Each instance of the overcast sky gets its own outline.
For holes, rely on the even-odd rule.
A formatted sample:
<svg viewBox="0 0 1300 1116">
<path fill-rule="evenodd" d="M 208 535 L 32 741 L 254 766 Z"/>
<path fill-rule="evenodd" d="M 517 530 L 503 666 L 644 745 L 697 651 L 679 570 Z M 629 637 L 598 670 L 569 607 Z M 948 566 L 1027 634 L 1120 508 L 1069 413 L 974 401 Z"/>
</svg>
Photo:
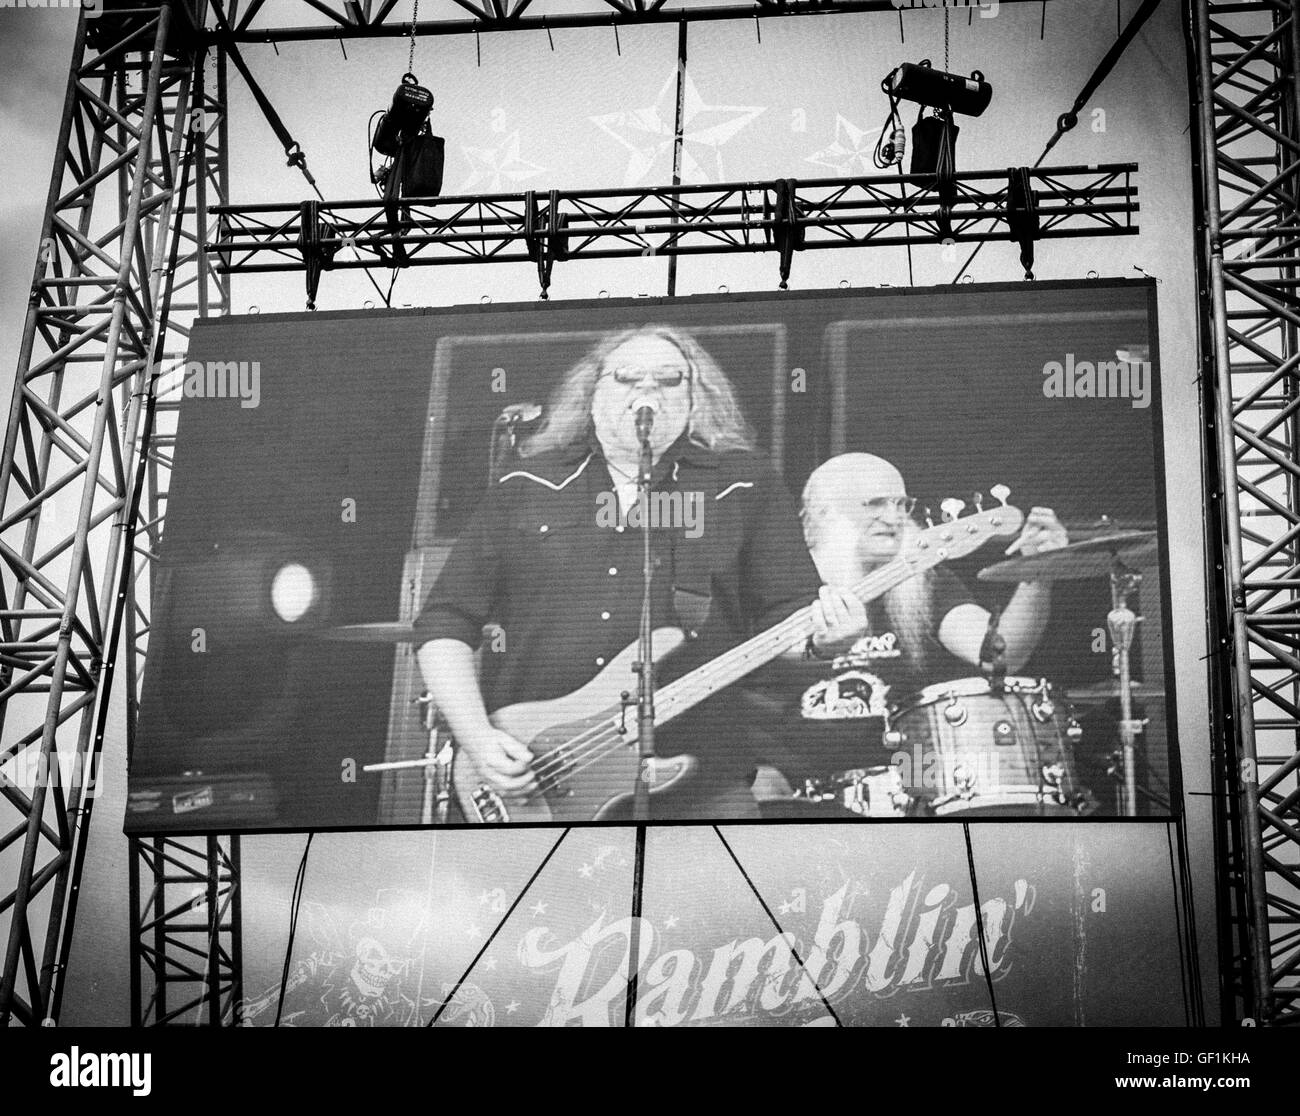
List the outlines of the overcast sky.
<svg viewBox="0 0 1300 1116">
<path fill-rule="evenodd" d="M 64 96 L 76 22 L 74 9 L 17 9 L 0 7 L 0 148 L 3 152 L 4 181 L 0 186 L 0 375 L 3 379 L 3 404 L 7 412 L 22 326 L 36 255 L 41 221 Z"/>
</svg>

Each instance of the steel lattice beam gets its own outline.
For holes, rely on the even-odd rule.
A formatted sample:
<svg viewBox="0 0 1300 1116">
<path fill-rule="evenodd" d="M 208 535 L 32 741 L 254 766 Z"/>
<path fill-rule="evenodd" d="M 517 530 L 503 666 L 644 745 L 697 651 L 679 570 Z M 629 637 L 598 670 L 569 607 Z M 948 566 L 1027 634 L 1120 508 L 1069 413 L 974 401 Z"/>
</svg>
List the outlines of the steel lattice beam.
<svg viewBox="0 0 1300 1116">
<path fill-rule="evenodd" d="M 548 5 L 530 0 L 453 0 L 468 18 L 419 20 L 415 26 L 420 37 L 527 30 L 548 31 L 577 28 L 617 28 L 621 26 L 709 21 L 756 20 L 772 17 L 870 13 L 905 13 L 910 9 L 933 9 L 945 6 L 940 0 L 761 0 L 711 7 L 692 6 L 688 0 L 680 0 L 671 6 L 664 0 L 603 0 L 591 12 L 548 11 Z M 336 40 L 408 36 L 412 23 L 405 10 L 396 12 L 396 0 L 307 0 L 309 6 L 328 20 L 312 27 L 277 22 L 275 16 L 284 16 L 284 6 L 266 4 L 264 0 L 232 1 L 228 4 L 229 28 L 209 30 L 208 42 L 267 43 L 312 40 Z M 975 0 L 948 0 L 946 5 L 954 16 L 966 16 L 968 21 L 997 13 L 993 5 Z M 1042 3 L 1046 0 L 1000 0 L 1001 4 Z"/>
<path fill-rule="evenodd" d="M 543 289 L 549 285 L 550 265 L 557 260 L 766 252 L 778 252 L 784 281 L 794 251 L 868 246 L 917 245 L 1009 239 L 1006 172 L 974 172 L 955 175 L 951 208 L 941 207 L 930 175 L 886 175 L 825 179 L 448 197 L 403 203 L 396 220 L 379 200 L 221 206 L 219 212 L 220 235 L 207 247 L 221 259 L 220 271 L 231 273 L 307 271 L 312 295 L 319 270 L 537 261 Z M 1085 167 L 1040 168 L 1029 173 L 1038 206 L 1040 240 L 1137 234 L 1136 163 Z"/>
<path fill-rule="evenodd" d="M 1227 999 L 1241 1015 L 1274 1024 L 1300 1024 L 1300 617 L 1300 378 L 1300 299 L 1300 83 L 1300 11 L 1295 0 L 1193 0 L 1205 224 L 1201 261 L 1207 335 L 1203 343 L 1205 411 L 1215 430 L 1207 448 L 1218 472 L 1211 476 L 1210 554 L 1222 554 L 1220 582 L 1210 588 L 1221 663 L 1218 815 L 1221 898 L 1229 917 L 1223 937 Z"/>
<path fill-rule="evenodd" d="M 121 722 L 110 689 L 117 636 L 136 603 L 133 556 L 123 546 L 138 516 L 138 473 L 148 454 L 142 437 L 153 381 L 184 353 L 184 322 L 172 312 L 200 282 L 196 265 L 203 234 L 185 201 L 202 135 L 193 128 L 193 55 L 186 46 L 194 10 L 181 3 L 120 4 L 79 23 L 0 471 L 0 722 L 2 726 L 0 810 L 18 815 L 0 827 L 0 851 L 17 860 L 16 883 L 0 900 L 6 949 L 0 989 L 0 1026 L 58 1018 L 101 748 L 109 721 Z M 128 683 L 135 683 L 133 657 L 128 655 Z"/>
</svg>

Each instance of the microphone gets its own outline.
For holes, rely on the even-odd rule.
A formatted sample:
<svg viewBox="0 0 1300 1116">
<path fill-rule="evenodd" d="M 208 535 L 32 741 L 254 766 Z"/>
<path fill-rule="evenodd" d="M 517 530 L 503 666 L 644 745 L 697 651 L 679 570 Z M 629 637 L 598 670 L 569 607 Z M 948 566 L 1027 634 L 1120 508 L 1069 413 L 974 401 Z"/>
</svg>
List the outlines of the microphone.
<svg viewBox="0 0 1300 1116">
<path fill-rule="evenodd" d="M 543 408 L 538 404 L 530 402 L 510 405 L 504 408 L 498 417 L 497 422 L 504 422 L 513 427 L 519 425 L 529 425 L 541 417 Z"/>
<path fill-rule="evenodd" d="M 511 448 L 515 447 L 517 440 L 517 428 L 521 426 L 528 426 L 535 422 L 541 417 L 543 409 L 540 405 L 531 402 L 510 405 L 503 409 L 493 426 L 505 425 Z"/>
<path fill-rule="evenodd" d="M 642 396 L 633 401 L 629 408 L 635 413 L 636 432 L 639 440 L 644 444 L 648 443 L 654 416 L 660 408 L 660 404 L 653 398 Z"/>
<path fill-rule="evenodd" d="M 501 445 L 503 429 L 509 452 L 513 453 L 516 448 L 518 440 L 518 427 L 534 424 L 542 415 L 543 409 L 539 404 L 529 402 L 510 405 L 504 408 L 494 421 L 492 425 L 489 448 L 488 477 L 489 486 L 495 485 L 497 478 L 497 473 L 501 460 Z"/>
</svg>

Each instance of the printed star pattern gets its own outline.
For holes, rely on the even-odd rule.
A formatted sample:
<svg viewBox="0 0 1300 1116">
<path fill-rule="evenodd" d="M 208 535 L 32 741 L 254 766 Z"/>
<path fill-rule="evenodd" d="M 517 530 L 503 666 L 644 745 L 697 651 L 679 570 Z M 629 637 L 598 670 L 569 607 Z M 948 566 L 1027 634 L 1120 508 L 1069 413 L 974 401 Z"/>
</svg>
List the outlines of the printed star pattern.
<svg viewBox="0 0 1300 1116">
<path fill-rule="evenodd" d="M 593 116 L 588 118 L 630 153 L 624 179 L 624 186 L 671 181 L 674 135 L 677 72 L 674 68 L 652 105 L 635 110 Z M 725 181 L 722 148 L 765 111 L 766 107 L 717 105 L 705 104 L 688 72 L 684 80 L 682 182 Z"/>
<path fill-rule="evenodd" d="M 806 161 L 827 169 L 836 177 L 845 177 L 874 173 L 876 169 L 873 162 L 875 140 L 870 133 L 856 126 L 841 115 L 836 115 L 835 138 L 830 145 L 806 157 Z"/>
<path fill-rule="evenodd" d="M 501 144 L 495 147 L 462 146 L 461 151 L 470 165 L 470 173 L 460 188 L 461 193 L 473 191 L 490 193 L 510 191 L 515 184 L 538 176 L 548 169 L 521 157 L 520 131 L 516 130 L 504 138 Z"/>
</svg>

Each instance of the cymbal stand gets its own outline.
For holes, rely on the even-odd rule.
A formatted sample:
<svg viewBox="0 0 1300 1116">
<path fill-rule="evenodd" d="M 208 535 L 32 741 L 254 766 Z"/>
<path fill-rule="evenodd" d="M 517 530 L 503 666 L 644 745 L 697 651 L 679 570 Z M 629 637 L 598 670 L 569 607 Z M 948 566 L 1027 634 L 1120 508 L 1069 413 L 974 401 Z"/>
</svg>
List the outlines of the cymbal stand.
<svg viewBox="0 0 1300 1116">
<path fill-rule="evenodd" d="M 1121 712 L 1119 727 L 1122 755 L 1123 788 L 1122 809 L 1123 816 L 1137 816 L 1136 758 L 1137 738 L 1145 721 L 1133 718 L 1130 654 L 1133 637 L 1140 618 L 1128 607 L 1128 600 L 1141 584 L 1141 574 L 1127 567 L 1116 554 L 1110 574 L 1112 609 L 1108 614 L 1107 621 L 1112 643 L 1112 669 L 1117 678 Z"/>
</svg>

